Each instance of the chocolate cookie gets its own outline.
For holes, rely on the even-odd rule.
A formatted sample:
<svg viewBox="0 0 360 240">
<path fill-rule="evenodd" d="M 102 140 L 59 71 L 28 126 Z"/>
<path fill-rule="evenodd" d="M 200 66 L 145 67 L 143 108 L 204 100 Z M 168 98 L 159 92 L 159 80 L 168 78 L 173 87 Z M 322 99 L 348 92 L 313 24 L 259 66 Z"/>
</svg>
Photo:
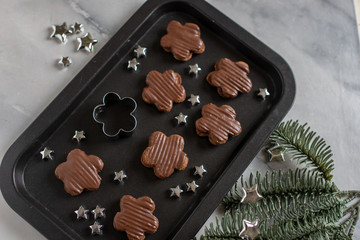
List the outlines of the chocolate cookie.
<svg viewBox="0 0 360 240">
<path fill-rule="evenodd" d="M 176 60 L 185 61 L 191 59 L 193 53 L 200 54 L 205 51 L 205 46 L 200 36 L 200 29 L 197 24 L 191 23 L 186 23 L 183 26 L 180 22 L 173 20 L 168 24 L 167 29 L 167 34 L 162 37 L 160 43 L 163 48 L 166 52 L 171 52 Z"/>
<path fill-rule="evenodd" d="M 129 240 L 141 240 L 145 239 L 145 233 L 154 234 L 157 230 L 159 225 L 159 221 L 153 214 L 155 208 L 155 204 L 151 198 L 147 196 L 144 196 L 137 199 L 129 195 L 124 195 L 120 201 L 120 212 L 116 213 L 113 223 L 114 228 L 119 231 L 126 231 Z"/>
<path fill-rule="evenodd" d="M 188 156 L 183 152 L 184 146 L 184 139 L 179 135 L 172 135 L 168 137 L 161 132 L 157 131 L 157 132 L 152 133 L 149 139 L 149 145 L 142 154 L 141 161 L 144 166 L 153 168 L 155 175 L 159 178 L 166 178 L 170 176 L 174 171 L 174 169 L 180 170 L 184 170 L 187 166 L 188 162 Z"/>
<path fill-rule="evenodd" d="M 252 87 L 252 83 L 250 78 L 246 75 L 250 73 L 248 64 L 242 61 L 234 62 L 227 58 L 221 58 L 215 65 L 215 71 L 208 74 L 206 79 L 210 85 L 217 87 L 219 95 L 225 98 L 233 98 L 238 96 L 238 92 L 243 93 L 249 93 Z"/>
<path fill-rule="evenodd" d="M 174 102 L 179 103 L 184 101 L 186 97 L 186 93 L 184 87 L 181 85 L 182 81 L 180 75 L 172 70 L 168 70 L 163 73 L 156 71 L 151 71 L 147 74 L 146 79 L 146 83 L 148 86 L 143 89 L 142 96 L 143 100 L 147 103 L 155 105 L 159 111 L 163 111 L 167 112 L 171 111 Z"/>
<path fill-rule="evenodd" d="M 202 107 L 202 117 L 197 120 L 195 124 L 196 128 L 196 131 L 199 136 L 208 136 L 210 142 L 214 145 L 218 145 L 226 143 L 229 135 L 231 136 L 235 136 L 240 134 L 242 130 L 240 123 L 236 119 L 236 114 L 235 110 L 231 107 L 227 105 L 223 105 L 219 107 L 211 103 L 210 103 Z"/>
<path fill-rule="evenodd" d="M 89 191 L 97 190 L 99 187 L 101 182 L 101 178 L 98 174 L 99 171 L 101 171 L 104 165 L 103 161 L 99 157 L 92 155 L 88 155 L 80 149 L 74 149 L 68 154 L 66 162 L 59 164 L 55 170 L 55 174 L 57 178 L 64 182 L 64 188 L 66 192 L 73 196 L 78 195 L 82 193 L 84 189 L 91 190 Z"/>
</svg>

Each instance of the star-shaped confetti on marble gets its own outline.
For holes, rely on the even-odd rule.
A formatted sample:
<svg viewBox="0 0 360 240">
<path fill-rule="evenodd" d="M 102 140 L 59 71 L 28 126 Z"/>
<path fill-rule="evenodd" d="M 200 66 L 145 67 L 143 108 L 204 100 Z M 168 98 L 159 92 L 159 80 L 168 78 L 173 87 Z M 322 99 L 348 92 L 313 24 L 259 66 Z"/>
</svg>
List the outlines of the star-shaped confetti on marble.
<svg viewBox="0 0 360 240">
<path fill-rule="evenodd" d="M 187 120 L 188 116 L 183 114 L 184 113 L 180 113 L 178 116 L 175 116 L 176 121 L 177 119 L 177 123 L 178 125 L 182 124 L 186 124 L 187 122 Z"/>
<path fill-rule="evenodd" d="M 268 95 L 269 97 L 270 95 L 270 94 L 267 89 L 268 88 L 259 88 L 259 91 L 257 95 L 263 98 L 264 101 Z"/>
<path fill-rule="evenodd" d="M 200 96 L 198 95 L 191 94 L 191 97 L 187 100 L 192 103 L 190 104 L 193 106 L 194 106 L 198 104 L 200 104 Z"/>
<path fill-rule="evenodd" d="M 67 34 L 70 34 L 71 32 L 71 30 L 67 29 L 67 26 L 65 22 L 61 25 L 53 25 L 52 27 L 53 31 L 51 35 L 50 34 L 50 38 L 54 38 L 55 37 L 59 39 L 62 43 L 66 43 L 67 39 Z"/>
<path fill-rule="evenodd" d="M 123 183 L 125 178 L 127 178 L 127 177 L 126 173 L 122 170 L 118 172 L 114 172 L 114 181 L 120 181 L 118 182 Z"/>
<path fill-rule="evenodd" d="M 99 224 L 99 222 L 95 221 L 94 224 L 89 226 L 91 230 L 91 234 L 94 235 L 102 235 L 103 233 L 102 229 L 103 225 Z"/>
<path fill-rule="evenodd" d="M 205 168 L 204 169 L 204 165 L 200 165 L 202 166 L 195 166 L 195 170 L 194 175 L 199 175 L 197 176 L 203 177 L 204 173 L 205 173 L 207 172 Z"/>
<path fill-rule="evenodd" d="M 78 208 L 79 209 L 74 211 L 77 216 L 78 221 L 80 219 L 88 219 L 88 214 L 87 214 L 89 210 L 86 209 L 82 206 L 81 206 Z"/>
<path fill-rule="evenodd" d="M 59 60 L 58 64 L 65 68 L 66 67 L 70 66 L 72 62 L 72 60 L 68 57 L 61 57 L 60 62 Z"/>
<path fill-rule="evenodd" d="M 134 53 L 135 53 L 137 58 L 139 58 L 145 56 L 146 56 L 146 54 L 147 48 L 143 47 L 142 48 L 139 44 L 135 50 L 134 49 Z"/>
<path fill-rule="evenodd" d="M 170 197 L 171 197 L 175 196 L 179 198 L 181 194 L 183 191 L 180 187 L 179 185 L 174 188 L 170 188 L 171 194 L 170 192 Z"/>
<path fill-rule="evenodd" d="M 48 159 L 53 160 L 53 155 L 52 155 L 54 152 L 55 151 L 48 149 L 46 146 L 40 153 L 42 157 L 42 159 Z"/>
<path fill-rule="evenodd" d="M 77 131 L 76 129 L 75 134 L 72 138 L 72 139 L 76 139 L 78 143 L 83 139 L 86 139 L 85 134 L 86 133 L 82 130 L 83 131 Z"/>
<path fill-rule="evenodd" d="M 246 237 L 251 240 L 255 239 L 260 233 L 258 229 L 258 227 L 259 221 L 257 220 L 253 222 L 251 222 L 247 220 L 243 220 L 242 222 L 243 224 L 243 228 L 239 235 L 239 237 Z"/>
<path fill-rule="evenodd" d="M 201 69 L 198 64 L 193 64 L 195 65 L 189 65 L 189 74 L 194 74 L 196 77 L 200 71 L 201 71 Z"/>
<path fill-rule="evenodd" d="M 105 208 L 101 208 L 98 204 L 96 207 L 96 208 L 91 211 L 92 215 L 93 213 L 94 219 L 95 219 L 104 217 L 105 215 L 104 210 L 105 212 Z"/>
<path fill-rule="evenodd" d="M 75 24 L 70 26 L 70 30 L 71 28 L 72 33 L 80 33 L 84 31 L 84 29 L 83 24 L 75 22 Z"/>
<path fill-rule="evenodd" d="M 138 67 L 136 66 L 141 64 L 135 59 L 137 58 L 134 58 L 128 61 L 128 67 L 126 68 L 130 69 L 134 69 L 132 70 L 137 71 Z"/>
<path fill-rule="evenodd" d="M 86 33 L 83 37 L 79 38 L 77 38 L 78 43 L 79 41 L 79 47 L 78 45 L 77 51 L 84 49 L 89 52 L 93 52 L 93 47 L 98 41 L 90 37 L 92 36 L 88 33 Z"/>
<path fill-rule="evenodd" d="M 266 150 L 269 154 L 270 158 L 269 157 L 269 161 L 276 160 L 286 161 L 285 160 L 284 155 L 287 150 L 288 149 L 284 147 L 277 144 L 274 144 L 276 145 Z"/>
<path fill-rule="evenodd" d="M 186 183 L 187 187 L 187 191 L 197 192 L 196 191 L 196 189 L 200 186 L 196 184 L 195 180 L 194 180 L 190 183 Z"/>
<path fill-rule="evenodd" d="M 249 188 L 242 187 L 243 195 L 242 200 L 241 198 L 241 203 L 248 202 L 253 203 L 255 204 L 258 200 L 262 198 L 262 197 L 258 192 L 257 188 L 257 184 L 255 184 L 255 185 Z"/>
</svg>

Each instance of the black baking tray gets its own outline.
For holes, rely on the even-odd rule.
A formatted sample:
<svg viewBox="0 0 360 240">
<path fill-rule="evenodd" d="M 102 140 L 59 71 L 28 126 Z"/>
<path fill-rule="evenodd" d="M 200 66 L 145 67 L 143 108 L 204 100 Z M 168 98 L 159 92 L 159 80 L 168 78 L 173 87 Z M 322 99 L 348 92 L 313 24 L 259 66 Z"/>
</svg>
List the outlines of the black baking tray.
<svg viewBox="0 0 360 240">
<path fill-rule="evenodd" d="M 98 238 L 91 236 L 89 226 L 94 220 L 77 221 L 74 212 L 81 204 L 91 209 L 98 204 L 106 208 L 106 218 L 98 220 L 103 226 L 104 234 L 100 239 L 126 239 L 125 233 L 115 231 L 112 226 L 113 217 L 119 209 L 119 200 L 125 193 L 137 197 L 148 195 L 156 202 L 155 215 L 159 218 L 160 226 L 155 234 L 147 236 L 147 239 L 191 239 L 219 204 L 224 196 L 250 163 L 274 129 L 291 107 L 295 94 L 295 84 L 293 75 L 288 65 L 279 55 L 213 7 L 204 1 L 182 0 L 150 0 L 145 3 L 65 88 L 16 141 L 5 154 L 0 170 L 1 190 L 5 199 L 14 210 L 49 239 L 77 239 Z M 65 160 L 67 153 L 75 148 L 79 148 L 90 154 L 94 154 L 102 158 L 105 165 L 100 175 L 103 179 L 99 190 L 72 197 L 64 191 L 62 182 L 55 177 L 54 172 L 56 166 Z M 190 159 L 187 169 L 183 171 L 177 171 L 167 179 L 161 180 L 155 177 L 152 169 L 146 168 L 140 162 L 142 152 L 147 146 L 149 134 L 158 130 L 168 135 L 179 134 L 185 138 L 185 151 Z M 102 133 L 101 126 L 92 119 L 92 110 L 100 103 L 106 92 L 116 92 L 122 97 L 133 97 L 139 106 L 134 114 L 138 121 L 137 128 L 131 137 L 119 139 L 115 141 L 110 140 Z M 181 74 L 187 97 L 192 93 L 200 95 L 201 105 L 192 108 L 187 102 L 175 104 L 170 113 L 159 112 L 153 105 L 146 104 L 141 98 L 141 93 L 145 85 L 146 74 L 153 69 L 162 72 L 170 68 Z M 195 129 L 195 120 L 201 116 L 201 106 L 211 102 L 219 106 L 225 104 L 231 105 L 237 111 L 237 119 L 241 122 L 243 131 L 239 136 L 231 138 L 226 144 L 212 147 L 207 138 L 197 136 Z M 207 73 L 212 72 L 215 62 L 224 56 L 236 61 L 242 60 L 249 64 L 251 72 L 249 76 L 253 82 L 253 90 L 248 94 L 241 94 L 233 99 L 223 99 L 205 80 Z M 194 55 L 188 62 L 179 62 L 159 46 L 160 39 L 166 32 L 166 26 L 173 18 L 183 23 L 192 22 L 199 25 L 206 49 L 202 55 Z M 168 188 L 183 184 L 195 180 L 200 186 L 195 194 L 183 192 L 181 199 L 169 198 Z M 127 61 L 133 57 L 133 50 L 137 44 L 148 48 L 148 56 L 139 60 L 141 64 L 137 72 L 127 71 Z M 55 151 L 54 161 L 43 161 L 39 153 L 46 145 Z M 113 172 L 124 168 L 128 176 L 124 184 L 116 184 L 113 180 Z M 177 126 L 173 119 L 181 111 L 189 116 L 187 126 Z M 194 166 L 202 164 L 207 168 L 207 174 L 202 178 L 193 177 Z M 188 65 L 198 63 L 202 69 L 198 77 L 190 76 L 187 72 Z M 75 130 L 85 130 L 87 139 L 79 144 L 72 139 Z M 258 89 L 266 87 L 271 94 L 265 101 L 256 96 Z"/>
</svg>

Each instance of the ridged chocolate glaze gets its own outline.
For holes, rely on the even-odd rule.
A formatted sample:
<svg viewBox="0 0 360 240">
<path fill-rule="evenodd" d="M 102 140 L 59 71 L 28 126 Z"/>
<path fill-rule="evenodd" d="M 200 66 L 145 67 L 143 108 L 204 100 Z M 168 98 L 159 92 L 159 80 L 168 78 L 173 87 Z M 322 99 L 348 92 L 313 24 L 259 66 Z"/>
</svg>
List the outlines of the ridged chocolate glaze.
<svg viewBox="0 0 360 240">
<path fill-rule="evenodd" d="M 227 58 L 221 58 L 215 65 L 215 70 L 207 75 L 207 80 L 210 85 L 217 87 L 219 95 L 225 98 L 233 98 L 238 96 L 238 92 L 243 93 L 249 93 L 252 87 L 252 83 L 250 79 L 247 75 L 250 71 L 247 63 L 241 61 L 237 62 L 234 62 Z"/>
<path fill-rule="evenodd" d="M 141 197 L 137 199 L 129 195 L 124 195 L 120 201 L 120 212 L 116 213 L 113 223 L 114 228 L 119 231 L 126 231 L 129 240 L 141 240 L 145 239 L 145 233 L 151 234 L 156 232 L 159 225 L 159 221 L 153 214 L 155 208 L 155 204 L 151 198 L 146 196 Z"/>
<path fill-rule="evenodd" d="M 235 136 L 240 134 L 242 130 L 240 123 L 236 119 L 236 114 L 235 110 L 231 107 L 227 105 L 223 105 L 219 107 L 211 103 L 210 103 L 202 107 L 202 117 L 197 120 L 195 124 L 196 128 L 196 131 L 199 136 L 208 136 L 210 142 L 214 145 L 218 145 L 226 143 L 228 139 L 228 136 Z"/>
<path fill-rule="evenodd" d="M 74 149 L 68 154 L 66 162 L 59 164 L 55 170 L 56 177 L 60 179 L 64 184 L 64 188 L 66 192 L 73 196 L 78 195 L 82 193 L 84 189 L 91 191 L 98 189 L 101 183 L 101 178 L 98 174 L 99 171 L 101 171 L 104 165 L 103 161 L 98 157 L 94 155 L 88 155 L 83 151 L 79 149 Z"/>
<path fill-rule="evenodd" d="M 185 23 L 183 26 L 180 22 L 173 20 L 168 24 L 167 29 L 167 34 L 162 37 L 160 43 L 164 50 L 172 53 L 175 59 L 182 61 L 186 61 L 192 58 L 192 53 L 199 54 L 205 52 L 205 46 L 200 36 L 200 29 L 197 24 L 189 23 Z"/>
<path fill-rule="evenodd" d="M 184 146 L 184 139 L 179 135 L 172 135 L 168 137 L 161 132 L 157 131 L 152 134 L 149 139 L 149 146 L 145 150 L 142 155 L 141 161 L 144 166 L 148 167 L 152 167 L 156 176 L 163 179 L 169 177 L 174 171 L 174 169 L 180 170 L 184 170 L 187 166 L 188 162 L 188 156 L 183 152 Z"/>
<path fill-rule="evenodd" d="M 184 101 L 186 97 L 186 93 L 184 88 L 181 84 L 182 80 L 180 75 L 172 70 L 168 70 L 163 73 L 156 71 L 151 71 L 147 74 L 146 79 L 146 83 L 148 86 L 143 89 L 142 96 L 143 100 L 147 103 L 155 105 L 159 111 L 163 111 L 168 112 L 172 109 L 173 102 L 179 103 Z"/>
</svg>

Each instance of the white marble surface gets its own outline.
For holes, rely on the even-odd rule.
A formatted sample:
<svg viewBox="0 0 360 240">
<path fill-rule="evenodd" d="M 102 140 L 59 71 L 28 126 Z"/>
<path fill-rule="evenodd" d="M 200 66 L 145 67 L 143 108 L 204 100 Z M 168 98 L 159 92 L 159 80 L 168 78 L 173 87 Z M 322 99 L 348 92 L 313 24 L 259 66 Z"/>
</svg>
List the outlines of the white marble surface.
<svg viewBox="0 0 360 240">
<path fill-rule="evenodd" d="M 302 122 L 308 122 L 310 126 L 326 139 L 333 149 L 335 162 L 334 180 L 340 189 L 360 189 L 360 162 L 358 158 L 360 139 L 360 50 L 352 0 L 340 1 L 333 1 L 310 0 L 298 1 L 276 0 L 272 1 L 260 0 L 209 0 L 209 2 L 268 45 L 285 58 L 293 70 L 297 84 L 297 95 L 294 105 L 286 119 L 298 119 Z M 49 26 L 65 21 L 69 24 L 78 21 L 85 25 L 86 30 L 100 41 L 95 47 L 96 53 L 141 5 L 145 0 L 110 0 L 105 2 L 93 0 L 82 1 L 74 0 L 51 1 L 41 0 L 21 0 L 17 1 L 0 0 L 1 43 L 0 50 L 0 134 L 0 160 L 12 143 L 66 85 L 87 63 L 93 55 L 82 52 L 75 54 L 76 44 L 71 40 L 65 45 L 60 45 L 57 41 L 48 39 L 50 33 Z M 0 239 L 44 239 L 44 237 L 12 211 L 1 196 L 0 201 Z M 257 170 L 264 171 L 271 169 L 293 167 L 292 163 L 280 164 L 266 162 L 260 153 L 246 171 L 246 175 Z M 74 63 L 66 70 L 59 70 L 56 64 L 57 59 L 64 55 L 70 55 Z M 360 239 L 360 227 L 358 223 L 354 239 Z M 208 220 L 213 221 L 217 212 Z"/>
</svg>

